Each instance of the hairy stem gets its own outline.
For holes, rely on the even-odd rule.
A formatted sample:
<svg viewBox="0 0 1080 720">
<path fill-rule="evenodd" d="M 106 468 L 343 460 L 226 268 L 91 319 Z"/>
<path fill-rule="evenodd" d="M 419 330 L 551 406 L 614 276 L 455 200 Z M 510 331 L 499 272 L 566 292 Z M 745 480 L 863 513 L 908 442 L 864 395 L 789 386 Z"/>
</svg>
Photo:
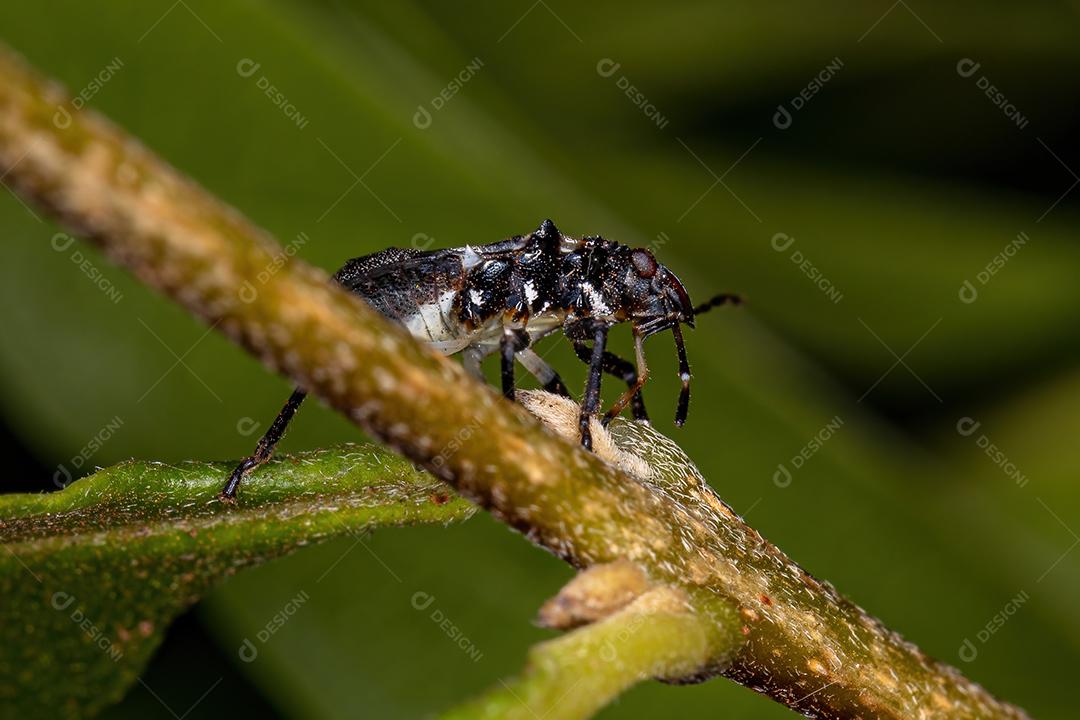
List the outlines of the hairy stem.
<svg viewBox="0 0 1080 720">
<path fill-rule="evenodd" d="M 733 659 L 709 666 L 802 712 L 829 718 L 945 716 L 959 718 L 1015 718 L 1024 716 L 945 665 L 933 661 L 802 570 L 739 519 L 692 476 L 661 493 L 542 428 L 532 416 L 465 375 L 460 366 L 429 351 L 355 297 L 328 282 L 326 274 L 288 257 L 264 232 L 182 176 L 106 120 L 90 112 L 77 112 L 60 128 L 52 120 L 65 96 L 7 52 L 0 51 L 0 173 L 17 191 L 98 244 L 117 262 L 219 329 L 268 365 L 328 402 L 368 432 L 431 471 L 537 543 L 580 568 L 627 558 L 643 567 L 654 582 L 682 588 L 700 614 L 720 616 L 734 604 L 744 620 L 745 642 Z"/>
</svg>

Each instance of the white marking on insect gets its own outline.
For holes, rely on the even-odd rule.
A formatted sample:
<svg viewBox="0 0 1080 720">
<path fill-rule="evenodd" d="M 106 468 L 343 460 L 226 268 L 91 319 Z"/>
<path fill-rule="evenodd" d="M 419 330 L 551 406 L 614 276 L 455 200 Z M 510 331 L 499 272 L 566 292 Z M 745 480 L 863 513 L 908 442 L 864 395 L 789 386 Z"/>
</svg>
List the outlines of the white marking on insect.
<svg viewBox="0 0 1080 720">
<path fill-rule="evenodd" d="M 524 282 L 524 290 L 527 302 L 530 307 L 532 306 L 538 297 L 538 293 L 532 280 Z"/>
<path fill-rule="evenodd" d="M 589 297 L 591 308 L 594 314 L 601 315 L 608 315 L 612 312 L 605 302 L 602 295 L 588 282 L 583 282 L 582 287 L 587 296 Z"/>
<path fill-rule="evenodd" d="M 483 296 L 481 292 L 475 289 L 472 289 L 469 291 L 470 295 L 470 299 L 473 304 L 481 308 L 483 304 Z"/>
<path fill-rule="evenodd" d="M 460 336 L 456 329 L 460 324 L 452 317 L 455 292 L 449 291 L 442 294 L 436 302 L 419 306 L 414 313 L 404 319 L 406 327 L 414 336 L 431 343 L 436 349 L 447 354 L 459 351 L 468 344 L 468 339 Z"/>
<path fill-rule="evenodd" d="M 480 264 L 482 261 L 482 256 L 473 249 L 470 245 L 466 245 L 464 249 L 462 260 L 463 270 L 468 271 Z"/>
</svg>

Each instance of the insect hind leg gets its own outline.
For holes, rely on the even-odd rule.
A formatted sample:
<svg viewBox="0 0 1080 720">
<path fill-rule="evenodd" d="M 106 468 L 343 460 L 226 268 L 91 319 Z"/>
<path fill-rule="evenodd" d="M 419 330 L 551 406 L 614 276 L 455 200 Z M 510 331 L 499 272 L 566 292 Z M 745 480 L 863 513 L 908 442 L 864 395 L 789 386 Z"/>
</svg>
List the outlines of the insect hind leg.
<svg viewBox="0 0 1080 720">
<path fill-rule="evenodd" d="M 463 367 L 471 376 L 483 382 L 485 379 L 481 367 L 482 361 L 491 354 L 498 350 L 498 346 L 492 345 L 473 345 L 463 350 Z"/>
<path fill-rule="evenodd" d="M 521 363 L 543 386 L 545 391 L 570 398 L 569 392 L 558 373 L 537 353 L 529 347 L 517 353 L 516 357 Z"/>
<path fill-rule="evenodd" d="M 252 455 L 244 459 L 232 472 L 221 493 L 222 498 L 228 500 L 234 499 L 239 486 L 243 478 L 253 470 L 270 459 L 276 446 L 283 436 L 290 422 L 305 398 L 307 393 L 300 388 L 296 388 L 267 431 L 259 441 L 255 451 Z"/>
</svg>

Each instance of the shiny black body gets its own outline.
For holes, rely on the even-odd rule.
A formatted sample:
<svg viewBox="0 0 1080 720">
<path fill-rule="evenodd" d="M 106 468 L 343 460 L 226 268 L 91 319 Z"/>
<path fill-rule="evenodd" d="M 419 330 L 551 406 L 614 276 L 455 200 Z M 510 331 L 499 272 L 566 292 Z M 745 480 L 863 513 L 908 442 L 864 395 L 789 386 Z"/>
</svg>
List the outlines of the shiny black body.
<svg viewBox="0 0 1080 720">
<path fill-rule="evenodd" d="M 634 248 L 597 236 L 576 239 L 564 235 L 547 219 L 535 232 L 486 245 L 428 251 L 392 248 L 348 261 L 334 276 L 339 284 L 360 296 L 382 314 L 404 325 L 417 339 L 448 355 L 463 352 L 466 369 L 479 377 L 481 359 L 495 352 L 501 353 L 503 395 L 513 400 L 515 360 L 528 369 L 548 391 L 570 395 L 560 377 L 530 346 L 539 339 L 561 329 L 589 368 L 580 417 L 581 443 L 591 449 L 590 418 L 598 414 L 602 373 L 612 374 L 627 383 L 627 390 L 604 416 L 605 423 L 629 405 L 635 419 L 648 420 L 640 390 L 648 377 L 642 342 L 653 334 L 670 329 L 674 334 L 682 386 L 675 423 L 682 426 L 688 410 L 690 373 L 681 332 L 681 324 L 693 325 L 695 314 L 725 302 L 739 302 L 736 296 L 721 295 L 695 308 L 681 282 L 646 249 Z M 297 388 L 253 454 L 236 468 L 222 494 L 232 498 L 243 475 L 267 460 L 305 395 Z M 607 333 L 613 325 L 630 322 L 635 340 L 635 364 L 606 350 Z"/>
</svg>

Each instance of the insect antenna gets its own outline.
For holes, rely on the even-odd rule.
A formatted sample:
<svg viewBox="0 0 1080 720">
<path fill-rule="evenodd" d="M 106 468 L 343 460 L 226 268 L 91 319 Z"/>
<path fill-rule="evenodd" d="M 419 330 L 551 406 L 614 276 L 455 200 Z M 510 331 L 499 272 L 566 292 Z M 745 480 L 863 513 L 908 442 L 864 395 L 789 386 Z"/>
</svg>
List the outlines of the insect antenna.
<svg viewBox="0 0 1080 720">
<path fill-rule="evenodd" d="M 736 294 L 725 294 L 717 295 L 705 302 L 693 308 L 694 316 L 703 313 L 715 307 L 727 304 L 740 305 L 744 302 L 742 297 Z"/>
<path fill-rule="evenodd" d="M 682 427 L 687 419 L 690 396 L 690 385 L 691 373 L 680 325 L 676 323 L 672 328 L 679 361 L 679 375 L 682 385 L 676 412 L 675 421 L 676 426 Z"/>
</svg>

